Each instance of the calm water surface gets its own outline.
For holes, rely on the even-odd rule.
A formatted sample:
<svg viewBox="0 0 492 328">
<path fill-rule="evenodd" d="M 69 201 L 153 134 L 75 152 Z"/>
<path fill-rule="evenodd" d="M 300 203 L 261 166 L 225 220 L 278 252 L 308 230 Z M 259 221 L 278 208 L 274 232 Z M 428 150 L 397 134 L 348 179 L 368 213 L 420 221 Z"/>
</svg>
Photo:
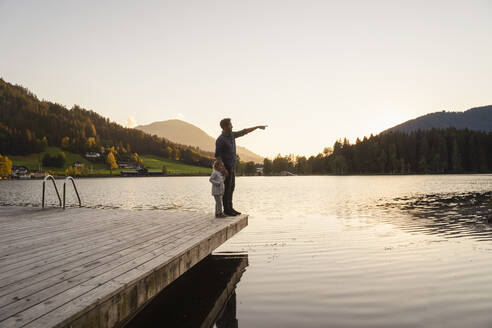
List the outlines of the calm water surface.
<svg viewBox="0 0 492 328">
<path fill-rule="evenodd" d="M 240 327 L 396 327 L 492 327 L 492 227 L 484 218 L 489 215 L 484 201 L 492 196 L 492 175 L 451 175 L 445 176 L 264 177 L 239 177 L 236 183 L 235 208 L 250 215 L 248 227 L 217 250 L 215 254 L 240 253 L 247 257 L 247 269 L 230 268 L 231 275 L 240 280 L 221 317 L 231 312 Z M 206 177 L 79 179 L 77 183 L 85 206 L 98 208 L 152 209 L 166 211 L 213 211 L 213 201 L 207 176 Z M 40 205 L 42 182 L 38 181 L 0 181 L 0 205 Z M 56 204 L 53 190 L 48 188 L 48 202 Z M 70 189 L 69 203 L 76 204 Z"/>
</svg>

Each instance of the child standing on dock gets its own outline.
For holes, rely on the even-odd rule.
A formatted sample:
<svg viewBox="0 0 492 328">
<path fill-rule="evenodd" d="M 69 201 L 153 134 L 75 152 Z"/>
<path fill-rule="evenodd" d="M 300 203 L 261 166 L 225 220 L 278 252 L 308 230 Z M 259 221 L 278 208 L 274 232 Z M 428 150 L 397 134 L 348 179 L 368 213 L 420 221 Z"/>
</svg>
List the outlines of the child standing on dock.
<svg viewBox="0 0 492 328">
<path fill-rule="evenodd" d="M 209 180 L 212 184 L 212 195 L 214 196 L 216 204 L 215 209 L 215 218 L 223 218 L 227 216 L 223 212 L 222 199 L 224 194 L 225 188 L 224 181 L 228 174 L 227 170 L 225 168 L 224 164 L 221 160 L 217 159 L 213 165 L 213 171 Z"/>
</svg>

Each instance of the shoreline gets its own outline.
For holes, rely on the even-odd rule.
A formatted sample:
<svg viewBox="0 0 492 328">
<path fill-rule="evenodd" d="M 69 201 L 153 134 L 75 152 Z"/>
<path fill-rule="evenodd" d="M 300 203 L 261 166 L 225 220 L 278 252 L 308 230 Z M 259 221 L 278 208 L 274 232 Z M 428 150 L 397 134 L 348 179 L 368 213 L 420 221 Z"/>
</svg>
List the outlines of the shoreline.
<svg viewBox="0 0 492 328">
<path fill-rule="evenodd" d="M 182 177 L 205 176 L 209 176 L 209 174 L 173 174 L 171 175 L 144 175 L 136 176 L 114 175 L 104 175 L 96 176 L 98 175 L 88 176 L 72 176 L 73 178 L 80 179 L 85 179 L 102 178 L 106 179 L 107 178 L 143 178 L 160 177 L 158 178 L 167 177 Z M 7 180 L 25 181 L 32 180 L 43 180 L 45 177 L 33 177 L 28 179 L 10 178 L 6 178 L 0 179 L 0 181 Z M 56 175 L 51 175 L 56 179 L 64 179 L 68 176 Z"/>
<path fill-rule="evenodd" d="M 280 175 L 236 175 L 236 177 L 290 177 L 288 178 L 297 177 L 322 177 L 326 176 L 341 177 L 374 176 L 444 176 L 449 175 L 453 176 L 472 175 L 482 176 L 483 175 L 492 175 L 492 173 L 443 173 L 421 174 L 388 174 L 390 173 L 382 174 L 375 173 L 373 174 L 346 174 L 342 175 L 338 174 L 316 174 L 308 175 L 308 174 L 288 176 Z M 150 178 L 181 177 L 206 177 L 210 174 L 188 174 L 185 173 L 181 174 L 153 175 L 140 175 L 136 176 L 120 175 L 103 175 L 81 176 L 71 176 L 76 179 L 113 178 Z M 30 180 L 43 180 L 45 177 L 33 177 L 28 179 L 10 178 L 0 178 L 0 181 L 11 180 L 21 181 Z M 56 179 L 64 179 L 68 176 L 56 175 L 52 175 Z"/>
</svg>

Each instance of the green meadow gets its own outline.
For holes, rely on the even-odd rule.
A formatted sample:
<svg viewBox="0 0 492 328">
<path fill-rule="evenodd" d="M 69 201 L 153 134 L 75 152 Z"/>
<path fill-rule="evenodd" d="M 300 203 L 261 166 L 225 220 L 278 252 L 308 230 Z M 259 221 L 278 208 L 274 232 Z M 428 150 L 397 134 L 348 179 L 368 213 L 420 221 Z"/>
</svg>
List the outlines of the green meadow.
<svg viewBox="0 0 492 328">
<path fill-rule="evenodd" d="M 212 172 L 211 168 L 189 165 L 176 161 L 174 161 L 160 157 L 151 155 L 143 155 L 139 157 L 143 160 L 144 166 L 150 170 L 161 170 L 163 166 L 166 166 L 168 174 L 209 174 Z"/>
<path fill-rule="evenodd" d="M 31 154 L 24 156 L 8 156 L 12 161 L 14 165 L 21 165 L 26 167 L 32 171 L 36 171 L 40 169 L 56 174 L 64 174 L 64 171 L 76 161 L 84 163 L 89 170 L 89 175 L 102 176 L 110 175 L 110 171 L 107 164 L 98 162 L 93 162 L 80 155 L 64 151 L 60 148 L 56 147 L 47 147 L 45 151 L 41 153 Z M 168 175 L 184 175 L 207 174 L 211 173 L 211 169 L 209 168 L 190 165 L 156 156 L 150 155 L 141 155 L 140 157 L 143 161 L 144 166 L 151 171 L 161 171 L 164 165 L 166 167 Z M 42 159 L 45 153 L 52 155 L 56 155 L 61 152 L 64 152 L 66 157 L 65 165 L 61 168 L 53 167 L 42 167 Z M 112 169 L 112 175 L 119 175 L 121 170 L 134 170 L 132 169 Z"/>
</svg>

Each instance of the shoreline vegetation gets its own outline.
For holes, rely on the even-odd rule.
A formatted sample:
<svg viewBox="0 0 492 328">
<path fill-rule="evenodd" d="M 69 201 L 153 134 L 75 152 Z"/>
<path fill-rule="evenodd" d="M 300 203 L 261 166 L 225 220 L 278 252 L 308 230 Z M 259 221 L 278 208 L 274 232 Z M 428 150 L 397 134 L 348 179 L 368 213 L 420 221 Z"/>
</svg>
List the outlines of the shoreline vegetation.
<svg viewBox="0 0 492 328">
<path fill-rule="evenodd" d="M 52 175 L 89 176 L 97 177 L 119 175 L 126 170 L 140 170 L 143 174 L 161 171 L 163 175 L 210 175 L 214 154 L 195 147 L 177 144 L 163 138 L 145 133 L 137 129 L 125 128 L 94 112 L 75 105 L 70 109 L 58 104 L 39 99 L 26 88 L 6 82 L 0 78 L 0 155 L 0 176 L 8 176 L 11 170 L 17 177 L 26 178 L 29 170 L 35 177 L 41 177 L 45 172 Z M 236 169 L 238 175 L 366 175 L 457 174 L 492 173 L 492 132 L 484 132 L 465 129 L 448 128 L 442 129 L 419 130 L 411 132 L 387 131 L 374 136 L 359 138 L 352 144 L 346 139 L 336 141 L 332 148 L 328 146 L 316 156 L 279 155 L 272 159 L 265 158 L 263 163 L 243 162 L 238 158 Z M 132 175 L 143 176 L 132 171 Z"/>
<path fill-rule="evenodd" d="M 327 148 L 316 156 L 307 157 L 290 155 L 284 156 L 279 155 L 272 160 L 265 159 L 263 165 L 263 171 L 265 175 L 287 172 L 299 175 L 322 174 L 349 175 L 386 174 L 459 174 L 492 173 L 492 132 L 473 131 L 466 129 L 447 128 L 443 129 L 418 130 L 410 133 L 394 131 L 387 132 L 357 140 L 353 145 L 347 139 L 337 140 L 332 148 Z"/>
<path fill-rule="evenodd" d="M 132 163 L 134 168 L 113 168 L 111 171 L 108 164 L 100 161 L 91 161 L 78 154 L 64 151 L 58 147 L 47 147 L 44 152 L 22 156 L 20 155 L 8 156 L 14 166 L 23 166 L 32 172 L 45 172 L 54 176 L 64 176 L 69 175 L 77 177 L 120 177 L 122 171 L 134 171 L 138 163 Z M 150 155 L 137 156 L 134 158 L 137 159 L 139 165 L 147 168 L 149 173 L 165 171 L 165 176 L 180 176 L 207 175 L 211 173 L 211 169 L 204 167 L 190 165 L 177 161 L 166 159 L 158 156 Z M 47 155 L 51 158 L 59 156 L 64 158 L 63 163 L 58 167 L 47 167 L 43 165 L 43 159 Z M 77 163 L 79 168 L 74 167 L 72 163 Z M 43 178 L 40 174 L 37 178 Z"/>
<path fill-rule="evenodd" d="M 325 174 L 313 174 L 291 175 L 271 174 L 267 175 L 261 174 L 238 174 L 235 176 L 239 178 L 242 177 L 288 177 L 346 177 L 369 176 L 391 176 L 395 177 L 414 176 L 434 176 L 457 175 L 455 176 L 464 175 L 490 175 L 491 173 L 428 173 L 424 174 L 406 173 L 377 173 L 355 174 L 346 174 L 342 175 L 338 174 L 327 173 Z M 156 174 L 157 172 L 161 173 L 161 171 L 149 171 L 155 174 L 141 175 L 124 175 L 120 174 L 106 175 L 102 174 L 74 175 L 72 177 L 80 179 L 105 178 L 145 178 L 188 177 L 207 177 L 211 174 L 198 172 L 194 173 L 177 173 L 169 172 L 165 174 Z M 50 174 L 56 179 L 63 179 L 68 176 L 65 174 L 55 174 Z M 8 177 L 0 177 L 0 180 L 26 180 L 23 179 Z M 35 176 L 28 178 L 31 180 L 42 180 L 44 176 Z"/>
<path fill-rule="evenodd" d="M 435 129 L 410 133 L 398 132 L 390 132 L 358 140 L 353 145 L 346 139 L 336 141 L 334 148 L 327 148 L 316 156 L 309 157 L 289 155 L 285 156 L 279 155 L 272 160 L 265 157 L 263 165 L 252 162 L 242 163 L 238 157 L 237 165 L 237 176 L 251 176 L 260 175 L 271 176 L 302 175 L 308 176 L 325 175 L 392 175 L 437 174 L 481 174 L 492 173 L 492 133 L 449 128 L 444 130 Z M 58 176 L 70 175 L 78 177 L 83 176 L 94 177 L 117 176 L 129 169 L 146 168 L 149 174 L 154 176 L 160 172 L 162 176 L 184 176 L 209 175 L 212 170 L 208 167 L 192 165 L 154 155 L 140 155 L 126 152 L 122 157 L 113 147 L 109 149 L 107 158 L 88 159 L 81 155 L 67 151 L 60 147 L 46 146 L 43 152 L 24 155 L 9 155 L 0 158 L 0 170 L 5 171 L 1 176 L 6 176 L 12 165 L 24 166 L 31 171 L 36 171 Z M 126 169 L 118 166 L 115 155 L 126 160 Z"/>
</svg>

